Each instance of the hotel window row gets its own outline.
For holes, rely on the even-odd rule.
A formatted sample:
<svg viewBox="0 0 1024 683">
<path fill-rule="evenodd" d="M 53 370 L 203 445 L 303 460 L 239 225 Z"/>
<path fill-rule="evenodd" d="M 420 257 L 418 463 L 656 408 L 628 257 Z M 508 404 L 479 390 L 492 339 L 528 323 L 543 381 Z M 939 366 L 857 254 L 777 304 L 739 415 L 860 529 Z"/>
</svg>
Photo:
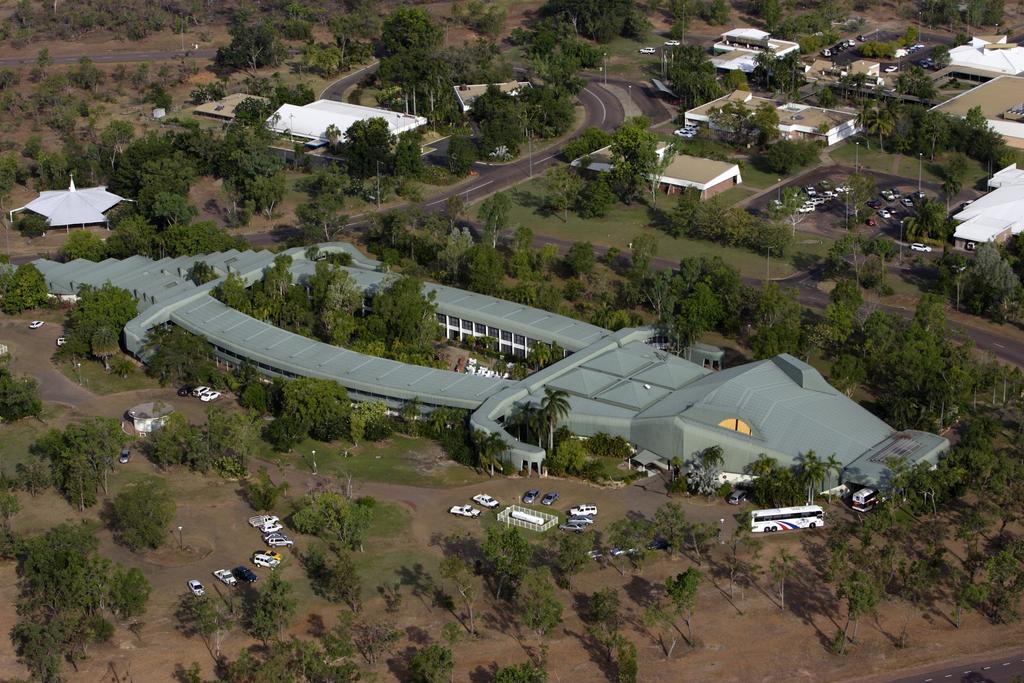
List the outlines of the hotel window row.
<svg viewBox="0 0 1024 683">
<path fill-rule="evenodd" d="M 437 322 L 445 329 L 445 338 L 455 341 L 464 341 L 470 338 L 481 336 L 489 336 L 498 340 L 498 351 L 503 354 L 508 354 L 518 357 L 526 357 L 533 346 L 538 343 L 545 343 L 512 332 L 469 320 L 447 315 L 442 313 L 436 313 Z"/>
</svg>

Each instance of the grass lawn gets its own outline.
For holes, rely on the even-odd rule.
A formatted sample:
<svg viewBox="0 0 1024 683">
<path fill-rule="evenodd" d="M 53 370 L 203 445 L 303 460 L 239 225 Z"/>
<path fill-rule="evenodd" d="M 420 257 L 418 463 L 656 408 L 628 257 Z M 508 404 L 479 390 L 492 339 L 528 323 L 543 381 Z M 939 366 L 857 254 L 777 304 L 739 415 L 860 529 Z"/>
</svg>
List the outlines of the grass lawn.
<svg viewBox="0 0 1024 683">
<path fill-rule="evenodd" d="M 58 405 L 44 405 L 42 420 L 28 418 L 4 425 L 3 430 L 3 444 L 0 448 L 0 472 L 9 477 L 13 477 L 18 464 L 26 462 L 30 456 L 28 447 L 50 429 L 56 426 L 59 420 L 66 412 L 66 408 Z"/>
<path fill-rule="evenodd" d="M 756 193 L 756 189 L 745 187 L 742 185 L 730 188 L 716 196 L 727 205 L 733 205 L 747 198 Z"/>
<path fill-rule="evenodd" d="M 535 235 L 568 241 L 589 241 L 596 246 L 613 247 L 626 251 L 633 238 L 640 234 L 652 235 L 658 243 L 657 257 L 677 261 L 683 257 L 718 256 L 748 277 L 763 277 L 765 272 L 765 256 L 740 248 L 724 246 L 708 241 L 671 237 L 652 226 L 652 216 L 647 205 L 635 204 L 630 206 L 616 204 L 605 217 L 585 220 L 570 212 L 567 223 L 560 215 L 550 215 L 542 207 L 543 188 L 539 179 L 520 185 L 509 192 L 513 202 L 509 218 L 512 225 L 521 224 L 531 228 Z M 816 260 L 826 254 L 829 244 L 815 235 L 813 240 L 798 232 L 797 244 L 787 261 L 772 259 L 772 277 L 785 277 L 799 270 L 795 264 L 806 266 L 807 260 Z M 658 207 L 668 208 L 674 205 L 672 198 L 661 196 Z"/>
<path fill-rule="evenodd" d="M 137 369 L 124 378 L 112 373 L 107 373 L 101 363 L 97 361 L 83 361 L 79 368 L 75 368 L 71 362 L 60 362 L 57 367 L 66 377 L 75 382 L 79 382 L 93 392 L 104 395 L 136 390 L 160 388 L 159 382 L 145 375 L 142 370 Z"/>
<path fill-rule="evenodd" d="M 854 143 L 847 143 L 833 149 L 829 154 L 835 161 L 854 166 L 858 159 L 862 167 L 879 172 L 899 175 L 913 181 L 919 177 L 919 159 L 913 156 L 880 151 L 875 140 L 869 150 L 861 143 L 859 151 Z M 923 182 L 942 183 L 941 170 L 950 153 L 938 154 L 934 160 L 924 159 L 920 166 L 920 176 Z M 972 187 L 987 176 L 987 169 L 975 159 L 968 159 L 968 169 L 964 181 L 964 188 Z"/>
<path fill-rule="evenodd" d="M 350 473 L 355 480 L 385 482 L 405 485 L 442 488 L 462 485 L 485 480 L 487 476 L 445 459 L 438 446 L 428 439 L 396 434 L 382 443 L 364 443 L 354 449 L 341 443 L 326 444 L 308 439 L 299 444 L 290 454 L 275 453 L 266 442 L 260 441 L 261 457 L 305 471 L 312 471 L 312 450 L 316 451 L 317 471 L 344 479 Z M 343 456 L 346 450 L 352 454 L 348 457 Z"/>
<path fill-rule="evenodd" d="M 741 169 L 741 173 L 744 185 L 752 188 L 761 189 L 767 188 L 788 177 L 758 169 L 754 164 L 748 161 Z M 797 173 L 801 172 L 805 169 L 799 169 Z"/>
</svg>

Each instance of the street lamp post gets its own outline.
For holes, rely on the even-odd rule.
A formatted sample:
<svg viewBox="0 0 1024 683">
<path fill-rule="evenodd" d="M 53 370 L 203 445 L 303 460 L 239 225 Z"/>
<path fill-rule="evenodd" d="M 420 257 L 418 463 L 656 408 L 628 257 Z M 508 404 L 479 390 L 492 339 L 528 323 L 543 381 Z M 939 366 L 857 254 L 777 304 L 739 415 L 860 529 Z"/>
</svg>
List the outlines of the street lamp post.
<svg viewBox="0 0 1024 683">
<path fill-rule="evenodd" d="M 902 256 L 904 237 L 904 219 L 900 219 L 900 228 L 899 251 L 899 262 L 902 266 Z"/>
<path fill-rule="evenodd" d="M 607 55 L 606 51 L 603 55 L 603 77 L 604 85 L 607 85 L 607 66 L 606 61 Z"/>
<path fill-rule="evenodd" d="M 177 528 L 178 533 L 179 537 L 179 551 L 183 551 L 183 541 L 182 532 L 183 528 L 180 524 Z"/>
<path fill-rule="evenodd" d="M 922 175 L 922 171 L 923 153 L 919 153 L 919 168 L 918 191 L 918 199 L 920 199 L 921 195 Z"/>
<path fill-rule="evenodd" d="M 860 145 L 859 141 L 855 141 L 856 148 L 855 155 L 855 173 L 859 171 L 859 149 Z"/>
<path fill-rule="evenodd" d="M 781 178 L 779 178 L 778 180 L 777 178 L 778 190 L 778 194 L 777 199 L 781 205 Z"/>
<path fill-rule="evenodd" d="M 312 451 L 312 472 L 314 475 L 318 475 L 317 468 L 316 455 L 316 451 L 314 448 Z"/>
<path fill-rule="evenodd" d="M 719 540 L 720 544 L 724 544 L 724 522 L 725 522 L 724 518 L 720 518 Z"/>
</svg>

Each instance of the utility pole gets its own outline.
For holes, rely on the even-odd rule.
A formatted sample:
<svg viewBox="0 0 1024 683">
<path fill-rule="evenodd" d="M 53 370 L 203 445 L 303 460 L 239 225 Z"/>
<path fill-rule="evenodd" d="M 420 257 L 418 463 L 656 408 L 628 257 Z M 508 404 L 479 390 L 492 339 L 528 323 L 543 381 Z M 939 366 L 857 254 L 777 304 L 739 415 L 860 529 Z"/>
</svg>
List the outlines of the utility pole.
<svg viewBox="0 0 1024 683">
<path fill-rule="evenodd" d="M 919 152 L 919 171 L 918 194 L 918 200 L 921 196 L 922 174 L 922 168 L 923 154 Z"/>
<path fill-rule="evenodd" d="M 606 65 L 607 54 L 605 51 L 603 54 L 603 75 L 604 85 L 607 85 L 607 63 Z"/>
<path fill-rule="evenodd" d="M 904 230 L 904 219 L 900 219 L 900 228 L 899 251 L 899 262 L 902 266 L 902 256 L 904 237 L 903 238 Z"/>
</svg>

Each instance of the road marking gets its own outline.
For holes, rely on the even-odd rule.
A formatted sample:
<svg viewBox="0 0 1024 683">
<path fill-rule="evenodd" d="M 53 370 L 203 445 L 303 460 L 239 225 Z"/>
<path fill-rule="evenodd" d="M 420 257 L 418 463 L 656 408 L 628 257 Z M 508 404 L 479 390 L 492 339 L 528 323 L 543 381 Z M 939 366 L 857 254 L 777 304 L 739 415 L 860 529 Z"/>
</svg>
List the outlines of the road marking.
<svg viewBox="0 0 1024 683">
<path fill-rule="evenodd" d="M 992 667 L 990 666 L 986 666 L 981 670 L 988 670 Z"/>
<path fill-rule="evenodd" d="M 1006 662 L 1002 663 L 1002 666 L 1009 666 L 1010 664 L 1010 662 Z"/>
<path fill-rule="evenodd" d="M 998 347 L 999 348 L 1005 348 L 1005 346 L 996 342 L 993 342 L 994 346 Z M 1023 659 L 1022 661 L 1024 661 Z"/>
<path fill-rule="evenodd" d="M 555 155 L 553 154 L 538 160 L 533 163 L 542 163 L 546 161 L 555 157 Z"/>
<path fill-rule="evenodd" d="M 952 674 L 948 674 L 943 677 L 945 678 L 951 678 L 952 676 Z"/>
<path fill-rule="evenodd" d="M 594 93 L 589 90 L 585 89 L 582 91 L 589 94 L 597 100 L 601 107 L 602 111 L 602 117 L 601 124 L 604 124 L 607 117 L 606 107 L 601 99 Z"/>
<path fill-rule="evenodd" d="M 467 195 L 470 193 L 480 189 L 494 182 L 492 181 L 487 181 L 477 186 L 456 192 L 449 196 L 462 195 Z M 448 197 L 423 205 L 426 206 L 432 206 L 447 201 Z"/>
</svg>

